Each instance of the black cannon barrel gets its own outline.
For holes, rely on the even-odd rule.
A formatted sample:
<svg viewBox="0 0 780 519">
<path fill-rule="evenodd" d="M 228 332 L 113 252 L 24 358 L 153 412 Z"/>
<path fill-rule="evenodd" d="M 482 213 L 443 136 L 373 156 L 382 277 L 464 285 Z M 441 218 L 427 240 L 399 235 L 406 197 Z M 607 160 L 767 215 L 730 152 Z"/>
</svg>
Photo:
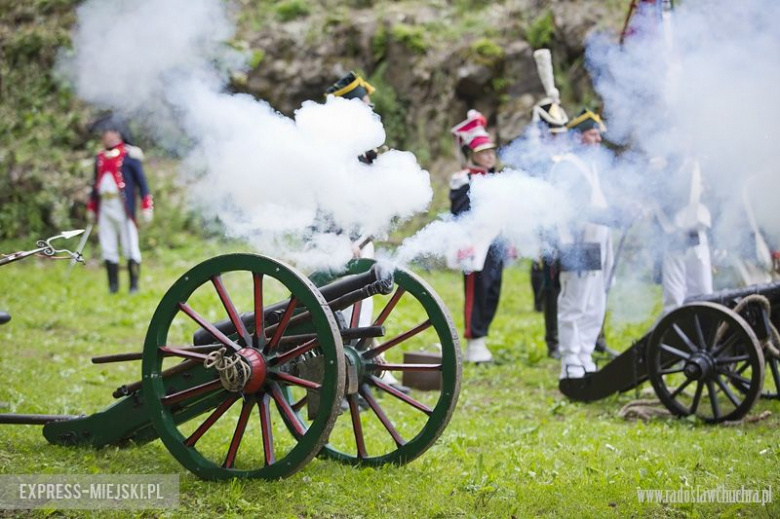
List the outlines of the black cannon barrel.
<svg viewBox="0 0 780 519">
<path fill-rule="evenodd" d="M 760 284 L 734 289 L 729 289 L 720 291 L 705 295 L 695 296 L 687 299 L 685 303 L 696 302 L 710 302 L 720 304 L 729 307 L 733 307 L 739 300 L 751 295 L 761 295 L 767 298 L 772 306 L 780 305 L 780 282 L 773 282 L 775 283 Z"/>
<path fill-rule="evenodd" d="M 68 415 L 44 415 L 22 414 L 0 414 L 0 424 L 15 424 L 38 425 L 44 425 L 51 422 L 71 420 L 79 418 L 82 416 Z"/>
<path fill-rule="evenodd" d="M 346 276 L 319 288 L 321 293 L 328 303 L 361 289 L 379 280 L 380 278 L 379 268 L 375 265 L 365 273 Z M 266 323 L 274 324 L 279 318 L 274 319 L 274 315 L 280 317 L 289 303 L 289 299 L 267 306 L 264 310 L 264 318 Z M 204 345 L 213 343 L 214 339 L 207 330 L 199 329 L 193 336 L 193 345 Z M 229 319 L 225 319 L 213 324 L 219 331 L 227 335 L 235 333 L 235 328 Z M 254 312 L 244 312 L 240 317 L 244 324 L 250 329 L 254 327 Z"/>
</svg>

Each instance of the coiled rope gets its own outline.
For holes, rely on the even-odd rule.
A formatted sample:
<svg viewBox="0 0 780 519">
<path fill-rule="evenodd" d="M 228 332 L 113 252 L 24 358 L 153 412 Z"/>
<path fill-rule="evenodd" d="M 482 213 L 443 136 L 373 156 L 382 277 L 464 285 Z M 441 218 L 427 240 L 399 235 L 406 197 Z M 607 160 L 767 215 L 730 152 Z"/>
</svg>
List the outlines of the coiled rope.
<svg viewBox="0 0 780 519">
<path fill-rule="evenodd" d="M 733 311 L 739 314 L 751 303 L 755 303 L 761 305 L 767 315 L 767 318 L 771 317 L 771 304 L 767 297 L 760 294 L 752 294 L 745 297 L 734 307 Z M 780 334 L 774 325 L 769 319 L 769 334 L 766 339 L 762 342 L 762 347 L 774 357 L 780 359 Z M 724 332 L 720 329 L 718 331 L 718 338 Z"/>
<path fill-rule="evenodd" d="M 239 392 L 245 387 L 251 376 L 251 368 L 243 359 L 240 355 L 236 355 L 229 357 L 225 357 L 226 347 L 220 349 L 209 353 L 204 361 L 204 367 L 208 369 L 215 368 L 218 372 L 220 380 L 224 388 L 231 392 Z"/>
</svg>

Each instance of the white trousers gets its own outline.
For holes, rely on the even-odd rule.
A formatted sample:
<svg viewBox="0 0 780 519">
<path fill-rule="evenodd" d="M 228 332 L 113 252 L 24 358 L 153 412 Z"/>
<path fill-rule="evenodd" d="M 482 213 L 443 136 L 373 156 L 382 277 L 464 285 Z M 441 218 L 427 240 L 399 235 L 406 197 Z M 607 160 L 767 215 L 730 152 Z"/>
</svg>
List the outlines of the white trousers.
<svg viewBox="0 0 780 519">
<path fill-rule="evenodd" d="M 682 305 L 686 298 L 697 295 L 710 294 L 713 290 L 713 284 L 710 251 L 706 235 L 700 232 L 700 245 L 679 250 L 668 250 L 664 252 L 662 267 L 663 310 L 665 314 Z"/>
<path fill-rule="evenodd" d="M 119 264 L 119 247 L 121 246 L 122 254 L 127 259 L 141 263 L 141 255 L 136 224 L 127 215 L 121 198 L 101 199 L 98 221 L 98 234 L 103 260 Z"/>
<path fill-rule="evenodd" d="M 571 271 L 561 272 L 560 277 L 561 290 L 558 299 L 558 322 L 559 348 L 562 363 L 561 378 L 580 377 L 586 372 L 596 371 L 596 366 L 591 357 L 606 314 L 605 270 L 576 273 Z"/>
</svg>

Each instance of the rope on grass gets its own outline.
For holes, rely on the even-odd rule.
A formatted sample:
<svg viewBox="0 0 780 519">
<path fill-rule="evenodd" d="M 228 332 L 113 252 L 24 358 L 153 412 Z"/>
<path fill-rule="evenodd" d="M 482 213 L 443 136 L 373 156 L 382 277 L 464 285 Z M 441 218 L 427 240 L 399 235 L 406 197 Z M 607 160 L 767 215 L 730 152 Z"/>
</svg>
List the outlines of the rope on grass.
<svg viewBox="0 0 780 519">
<path fill-rule="evenodd" d="M 243 359 L 239 354 L 232 357 L 225 357 L 226 349 L 223 347 L 219 350 L 210 352 L 204 361 L 204 365 L 207 369 L 214 368 L 218 371 L 219 377 L 222 384 L 225 389 L 231 392 L 237 392 L 241 391 L 249 380 L 251 373 L 251 368 Z"/>
</svg>

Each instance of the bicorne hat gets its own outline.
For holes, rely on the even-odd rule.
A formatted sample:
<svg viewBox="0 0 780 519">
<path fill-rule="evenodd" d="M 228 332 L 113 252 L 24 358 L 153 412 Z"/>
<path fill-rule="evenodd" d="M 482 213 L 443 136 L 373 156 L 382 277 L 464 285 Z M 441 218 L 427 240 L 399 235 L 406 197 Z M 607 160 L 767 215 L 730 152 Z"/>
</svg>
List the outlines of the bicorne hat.
<svg viewBox="0 0 780 519">
<path fill-rule="evenodd" d="M 325 96 L 332 95 L 349 99 L 355 98 L 360 99 L 367 95 L 371 95 L 375 91 L 374 87 L 353 71 L 350 71 L 326 90 Z"/>
</svg>

